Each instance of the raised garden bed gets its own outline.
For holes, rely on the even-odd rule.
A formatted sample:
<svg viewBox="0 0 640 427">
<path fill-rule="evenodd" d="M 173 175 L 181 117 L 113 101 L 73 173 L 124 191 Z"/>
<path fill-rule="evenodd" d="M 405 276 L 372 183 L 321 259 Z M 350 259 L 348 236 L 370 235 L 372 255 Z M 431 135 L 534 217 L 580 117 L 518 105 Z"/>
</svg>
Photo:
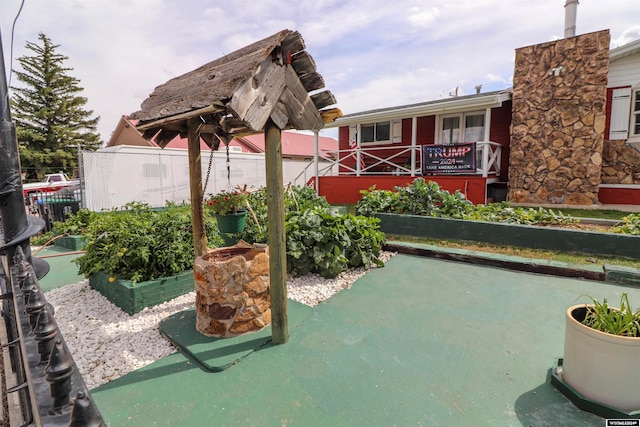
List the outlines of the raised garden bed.
<svg viewBox="0 0 640 427">
<path fill-rule="evenodd" d="M 578 230 L 548 226 L 547 227 L 463 220 L 410 215 L 404 215 L 380 213 L 375 215 L 381 219 L 380 228 L 384 233 L 429 238 L 469 241 L 526 248 L 561 251 L 603 256 L 624 257 L 635 259 L 640 259 L 640 236 L 624 234 Z"/>
<path fill-rule="evenodd" d="M 61 237 L 55 240 L 54 245 L 75 251 L 79 251 L 84 249 L 86 242 L 82 238 L 82 236 L 78 235 L 70 235 L 68 236 Z"/>
<path fill-rule="evenodd" d="M 89 279 L 89 283 L 91 287 L 98 291 L 114 304 L 130 315 L 137 313 L 147 307 L 152 307 L 185 294 L 194 290 L 194 279 L 192 271 L 188 271 L 175 276 L 137 283 L 134 285 L 130 280 L 116 280 L 110 283 L 108 273 L 100 272 L 90 275 Z"/>
</svg>

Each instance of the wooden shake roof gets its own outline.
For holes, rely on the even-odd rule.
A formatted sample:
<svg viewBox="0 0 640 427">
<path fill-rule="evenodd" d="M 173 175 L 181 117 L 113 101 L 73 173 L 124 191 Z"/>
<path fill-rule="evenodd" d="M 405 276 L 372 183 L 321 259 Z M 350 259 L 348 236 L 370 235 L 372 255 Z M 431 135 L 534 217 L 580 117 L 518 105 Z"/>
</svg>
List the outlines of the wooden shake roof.
<svg viewBox="0 0 640 427">
<path fill-rule="evenodd" d="M 323 128 L 325 122 L 329 122 L 342 115 L 338 108 L 329 108 L 337 102 L 329 90 L 320 91 L 325 85 L 323 78 L 316 70 L 315 62 L 306 51 L 303 39 L 297 31 L 284 30 L 220 58 L 158 86 L 131 117 L 139 120 L 137 127 L 147 139 L 156 136 L 155 140 L 162 146 L 179 134 L 187 134 L 187 120 L 194 118 L 200 120 L 199 132 L 208 145 L 217 147 L 220 139 L 229 140 L 233 137 L 262 132 L 266 121 L 270 119 L 281 129 L 317 130 Z"/>
</svg>

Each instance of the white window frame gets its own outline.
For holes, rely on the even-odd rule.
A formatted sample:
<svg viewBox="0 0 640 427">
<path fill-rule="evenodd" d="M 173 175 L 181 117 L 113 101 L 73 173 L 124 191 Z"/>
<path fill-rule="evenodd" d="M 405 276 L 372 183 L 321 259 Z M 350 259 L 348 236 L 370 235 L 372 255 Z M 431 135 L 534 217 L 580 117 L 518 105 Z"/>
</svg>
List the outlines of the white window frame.
<svg viewBox="0 0 640 427">
<path fill-rule="evenodd" d="M 614 88 L 612 92 L 610 113 L 609 122 L 609 135 L 607 135 L 609 140 L 626 140 L 629 138 L 631 118 L 631 100 L 633 92 L 632 87 L 623 87 L 619 88 Z"/>
<path fill-rule="evenodd" d="M 484 136 L 486 133 L 487 122 L 488 122 L 487 118 L 486 111 L 482 110 L 476 110 L 478 111 L 473 111 L 451 114 L 439 115 L 437 121 L 438 125 L 437 132 L 436 144 L 443 145 L 443 137 L 444 133 L 442 128 L 444 119 L 454 117 L 458 117 L 460 125 L 459 130 L 460 139 L 459 143 L 470 142 L 480 142 L 484 140 Z M 479 141 L 463 141 L 465 133 L 465 129 L 466 119 L 467 116 L 476 116 L 476 115 L 484 117 L 484 124 L 483 139 Z"/>
<path fill-rule="evenodd" d="M 357 129 L 360 128 L 360 129 L 364 126 L 372 126 L 375 128 L 376 124 L 389 123 L 390 129 L 390 139 L 370 142 L 365 142 L 361 140 L 360 141 L 361 146 L 369 146 L 393 144 L 402 142 L 402 120 L 398 119 L 396 120 L 391 120 L 374 122 L 364 123 L 359 125 L 358 127 L 354 126 L 350 126 L 350 136 L 349 134 L 350 145 L 356 145 L 352 142 L 356 141 Z M 375 139 L 375 133 L 374 136 Z"/>
<path fill-rule="evenodd" d="M 640 85 L 636 85 L 636 86 L 632 88 L 632 95 L 630 109 L 629 132 L 629 137 L 628 142 L 640 142 Z"/>
</svg>

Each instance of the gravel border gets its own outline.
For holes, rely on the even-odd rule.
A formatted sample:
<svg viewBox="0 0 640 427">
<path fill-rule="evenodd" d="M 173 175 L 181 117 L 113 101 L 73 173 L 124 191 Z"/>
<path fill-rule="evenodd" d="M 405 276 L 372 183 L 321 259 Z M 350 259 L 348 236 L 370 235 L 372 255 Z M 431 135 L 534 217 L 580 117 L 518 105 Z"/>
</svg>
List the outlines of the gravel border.
<svg viewBox="0 0 640 427">
<path fill-rule="evenodd" d="M 159 333 L 159 322 L 166 317 L 194 306 L 196 292 L 192 292 L 151 308 L 147 308 L 131 316 L 110 302 L 101 294 L 90 287 L 87 279 L 77 283 L 51 290 L 45 293 L 45 299 L 55 308 L 55 319 L 61 331 L 88 388 L 92 389 L 126 375 L 176 351 L 175 347 Z M 354 281 L 363 276 L 368 270 L 364 268 L 345 271 L 333 279 L 325 279 L 317 275 L 308 275 L 300 277 L 289 276 L 287 280 L 288 298 L 313 307 L 324 301 L 341 290 L 350 287 Z M 384 263 L 396 254 L 391 252 L 383 252 L 380 257 Z"/>
</svg>

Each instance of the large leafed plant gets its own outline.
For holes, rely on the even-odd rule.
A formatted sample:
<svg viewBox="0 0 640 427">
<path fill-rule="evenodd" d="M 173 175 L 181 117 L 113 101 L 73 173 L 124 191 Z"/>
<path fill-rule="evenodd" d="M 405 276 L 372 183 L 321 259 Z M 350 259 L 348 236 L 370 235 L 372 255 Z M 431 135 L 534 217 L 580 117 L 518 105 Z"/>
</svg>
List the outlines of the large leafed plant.
<svg viewBox="0 0 640 427">
<path fill-rule="evenodd" d="M 164 210 L 153 210 L 150 206 L 140 203 L 131 203 L 126 205 L 124 210 L 113 210 L 95 215 L 88 227 L 85 236 L 87 242 L 85 254 L 75 260 L 81 274 L 87 276 L 100 271 L 108 273 L 111 277 L 131 280 L 135 283 L 175 275 L 191 269 L 195 258 L 192 230 L 191 212 L 189 206 L 171 204 Z M 209 247 L 217 247 L 222 243 L 213 218 L 206 218 L 207 238 Z"/>
</svg>

